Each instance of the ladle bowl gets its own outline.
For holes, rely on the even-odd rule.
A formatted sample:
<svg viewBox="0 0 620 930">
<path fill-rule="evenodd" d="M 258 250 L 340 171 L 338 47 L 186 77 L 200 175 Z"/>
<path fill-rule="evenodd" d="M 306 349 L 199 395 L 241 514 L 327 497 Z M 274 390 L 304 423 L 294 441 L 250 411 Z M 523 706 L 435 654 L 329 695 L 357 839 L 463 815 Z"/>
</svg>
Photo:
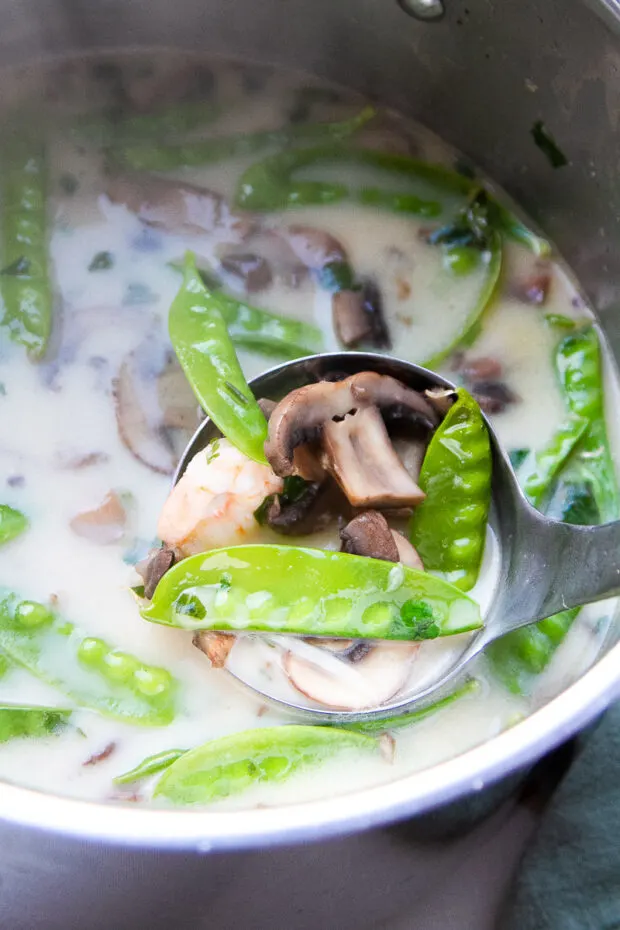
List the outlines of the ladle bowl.
<svg viewBox="0 0 620 930">
<path fill-rule="evenodd" d="M 380 706 L 353 711 L 322 707 L 302 697 L 288 699 L 263 689 L 236 669 L 230 671 L 237 679 L 286 711 L 322 722 L 349 722 L 385 719 L 423 708 L 451 693 L 471 662 L 492 642 L 505 634 L 569 608 L 600 600 L 620 593 L 620 522 L 594 527 L 572 526 L 547 518 L 531 506 L 520 488 L 508 457 L 487 418 L 493 461 L 492 500 L 492 519 L 500 553 L 500 565 L 493 599 L 484 617 L 484 626 L 474 634 L 449 667 L 440 671 L 436 679 L 402 691 Z M 316 355 L 281 364 L 253 379 L 250 385 L 256 397 L 278 400 L 296 388 L 322 380 L 335 380 L 366 370 L 393 377 L 415 390 L 456 389 L 454 384 L 434 372 L 412 363 L 376 353 L 343 352 Z M 209 419 L 199 427 L 184 452 L 174 477 L 178 481 L 192 457 L 220 433 Z"/>
</svg>

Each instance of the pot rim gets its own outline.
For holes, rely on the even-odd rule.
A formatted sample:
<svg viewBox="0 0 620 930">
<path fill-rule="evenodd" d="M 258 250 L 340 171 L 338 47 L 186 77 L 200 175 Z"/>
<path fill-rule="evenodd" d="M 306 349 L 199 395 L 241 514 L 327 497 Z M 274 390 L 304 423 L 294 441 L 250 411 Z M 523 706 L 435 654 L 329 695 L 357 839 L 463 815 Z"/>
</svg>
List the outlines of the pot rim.
<svg viewBox="0 0 620 930">
<path fill-rule="evenodd" d="M 584 674 L 579 680 L 539 710 L 511 728 L 460 755 L 400 779 L 338 797 L 274 808 L 216 812 L 194 809 L 142 809 L 119 803 L 99 803 L 57 796 L 3 782 L 0 789 L 0 819 L 26 827 L 67 835 L 80 840 L 94 840 L 110 844 L 204 853 L 258 848 L 324 839 L 374 827 L 427 812 L 468 793 L 477 792 L 507 774 L 522 769 L 590 723 L 620 696 L 620 642 Z"/>
</svg>

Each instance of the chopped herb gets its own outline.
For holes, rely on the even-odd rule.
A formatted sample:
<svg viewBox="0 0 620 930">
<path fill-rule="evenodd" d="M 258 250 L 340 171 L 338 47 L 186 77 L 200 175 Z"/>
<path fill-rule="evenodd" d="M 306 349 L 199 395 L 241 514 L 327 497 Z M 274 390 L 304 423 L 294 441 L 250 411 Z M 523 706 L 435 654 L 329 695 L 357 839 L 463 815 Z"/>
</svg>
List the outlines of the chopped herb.
<svg viewBox="0 0 620 930">
<path fill-rule="evenodd" d="M 509 451 L 508 456 L 513 469 L 516 471 L 528 456 L 530 453 L 530 449 L 520 448 Z"/>
<path fill-rule="evenodd" d="M 95 271 L 108 270 L 112 268 L 114 264 L 114 260 L 112 254 L 108 251 L 99 251 L 93 258 L 87 269 L 91 272 Z"/>
<path fill-rule="evenodd" d="M 292 475 L 284 478 L 283 485 L 284 484 L 282 497 L 286 498 L 287 503 L 293 503 L 299 500 L 303 495 L 308 487 L 308 483 L 306 480 L 299 476 Z"/>
<path fill-rule="evenodd" d="M 355 290 L 357 287 L 351 266 L 346 261 L 334 261 L 326 264 L 317 274 L 319 286 L 324 290 L 331 292 L 336 292 L 344 290 Z"/>
<path fill-rule="evenodd" d="M 531 130 L 531 134 L 537 147 L 541 150 L 546 157 L 553 168 L 559 168 L 568 165 L 568 159 L 559 147 L 541 119 L 534 123 Z"/>
<path fill-rule="evenodd" d="M 7 392 L 4 382 L 0 382 L 0 396 L 6 396 Z"/>
<path fill-rule="evenodd" d="M 138 585 L 131 587 L 131 591 L 139 598 L 144 599 L 145 597 L 145 589 L 144 585 Z"/>
<path fill-rule="evenodd" d="M 0 271 L 0 275 L 14 276 L 19 277 L 28 275 L 30 271 L 31 265 L 30 261 L 26 257 L 22 256 L 1 270 Z"/>
<path fill-rule="evenodd" d="M 221 589 L 226 590 L 230 589 L 232 582 L 232 578 L 230 574 L 225 572 L 221 577 L 220 581 L 220 585 Z"/>
<path fill-rule="evenodd" d="M 544 315 L 545 322 L 551 326 L 567 330 L 571 330 L 577 328 L 577 322 L 569 317 L 561 314 L 552 313 L 548 313 Z"/>
<path fill-rule="evenodd" d="M 437 638 L 440 634 L 440 629 L 438 625 L 435 621 L 432 609 L 428 604 L 422 601 L 409 600 L 404 603 L 401 608 L 400 615 L 401 621 L 408 627 L 415 631 L 414 639 L 432 639 Z"/>
<path fill-rule="evenodd" d="M 192 617 L 201 620 L 206 616 L 206 610 L 203 604 L 196 595 L 184 591 L 176 600 L 174 604 L 174 610 L 179 614 Z"/>
<path fill-rule="evenodd" d="M 211 464 L 219 455 L 220 440 L 221 439 L 217 438 L 210 442 L 206 449 L 206 459 L 207 465 Z"/>
<path fill-rule="evenodd" d="M 58 182 L 59 187 L 62 191 L 64 193 L 70 196 L 75 194 L 79 187 L 79 183 L 75 175 L 68 173 L 64 173 L 59 177 Z"/>
</svg>

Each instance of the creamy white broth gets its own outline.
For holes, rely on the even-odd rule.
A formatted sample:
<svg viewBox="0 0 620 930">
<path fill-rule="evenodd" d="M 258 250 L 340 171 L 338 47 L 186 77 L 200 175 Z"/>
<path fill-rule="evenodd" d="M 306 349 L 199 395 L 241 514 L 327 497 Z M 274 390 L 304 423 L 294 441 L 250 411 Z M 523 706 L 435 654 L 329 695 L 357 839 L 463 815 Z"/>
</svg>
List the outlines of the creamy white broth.
<svg viewBox="0 0 620 930">
<path fill-rule="evenodd" d="M 226 671 L 211 669 L 207 658 L 192 645 L 191 635 L 143 622 L 129 587 L 137 582 L 133 564 L 155 543 L 157 519 L 170 488 L 170 479 L 139 462 L 118 436 L 113 387 L 126 356 L 150 340 L 156 351 L 167 347 L 167 312 L 181 280 L 173 265 L 189 248 L 208 266 L 217 267 L 222 245 L 221 235 L 178 235 L 145 226 L 130 210 L 107 199 L 103 156 L 72 131 L 72 120 L 102 96 L 101 81 L 92 79 L 93 59 L 48 72 L 13 73 L 13 88 L 26 100 L 42 86 L 55 87 L 62 100 L 58 127 L 50 136 L 50 252 L 58 322 L 45 361 L 33 365 L 0 327 L 0 376 L 5 392 L 0 398 L 0 501 L 28 514 L 30 529 L 0 550 L 0 585 L 47 604 L 52 596 L 57 610 L 85 631 L 171 672 L 180 682 L 177 714 L 170 726 L 154 728 L 130 726 L 78 708 L 65 732 L 43 739 L 16 739 L 0 745 L 0 777 L 48 791 L 102 800 L 118 797 L 150 798 L 150 783 L 119 789 L 111 780 L 149 755 L 171 748 L 190 748 L 210 739 L 248 729 L 290 723 L 289 717 L 238 685 Z M 367 759 L 362 766 L 348 755 L 282 783 L 262 785 L 216 804 L 216 808 L 285 804 L 388 781 L 451 756 L 493 736 L 576 677 L 594 658 L 604 636 L 610 605 L 584 609 L 528 700 L 510 694 L 494 680 L 483 659 L 473 670 L 481 687 L 432 717 L 395 734 L 394 758 Z M 297 223 L 328 231 L 342 242 L 357 274 L 375 278 L 380 286 L 395 354 L 417 362 L 429 356 L 458 333 L 480 283 L 480 270 L 458 280 L 458 289 L 442 267 L 440 253 L 420 235 L 430 222 L 347 203 L 270 214 L 265 223 L 276 229 Z M 503 376 L 518 400 L 493 418 L 500 437 L 508 448 L 542 448 L 565 413 L 550 358 L 560 332 L 545 322 L 545 314 L 555 313 L 581 320 L 590 315 L 568 273 L 556 261 L 549 265 L 552 281 L 544 307 L 529 305 L 513 296 L 514 284 L 536 272 L 538 259 L 521 246 L 507 245 L 502 289 L 468 357 L 493 356 L 502 362 Z M 246 96 L 241 70 L 232 64 L 215 64 L 221 116 L 194 137 L 282 126 L 306 77 L 268 73 L 262 90 Z M 327 351 L 339 348 L 331 323 L 331 296 L 308 278 L 295 288 L 278 279 L 269 289 L 247 296 L 252 304 L 319 325 Z M 76 535 L 69 524 L 78 513 L 98 506 L 111 490 L 123 499 L 128 514 L 122 540 L 103 546 Z M 456 154 L 424 129 L 389 115 L 373 139 L 451 166 Z M 72 706 L 66 697 L 17 668 L 0 679 L 0 702 Z M 176 169 L 167 175 L 232 196 L 238 175 L 264 153 L 198 168 Z M 312 120 L 345 119 L 359 110 L 360 98 L 338 92 L 338 99 L 319 102 L 310 110 Z M 133 75 L 136 97 L 150 93 L 137 56 L 118 60 Z M 248 378 L 278 361 L 245 351 L 238 352 Z M 424 667 L 445 653 L 459 645 L 430 643 L 424 647 Z M 99 253 L 111 253 L 112 267 L 91 272 L 88 268 Z M 336 546 L 335 533 L 303 539 L 304 544 Z M 173 76 L 183 71 L 177 57 L 163 58 L 161 68 Z M 302 175 L 339 180 L 338 168 Z M 95 764 L 83 764 L 113 744 L 109 756 Z M 67 194 L 60 181 L 71 175 L 78 189 Z M 369 145 L 374 137 L 369 126 L 362 135 Z M 455 375 L 449 359 L 443 368 L 448 377 Z M 230 293 L 244 294 L 227 280 Z"/>
</svg>

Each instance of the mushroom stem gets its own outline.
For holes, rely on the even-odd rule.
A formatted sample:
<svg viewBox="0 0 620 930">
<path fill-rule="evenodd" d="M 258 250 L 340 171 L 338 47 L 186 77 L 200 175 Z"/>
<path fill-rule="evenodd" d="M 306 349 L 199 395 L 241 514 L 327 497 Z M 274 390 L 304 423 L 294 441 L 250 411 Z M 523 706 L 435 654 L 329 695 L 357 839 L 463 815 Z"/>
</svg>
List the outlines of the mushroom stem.
<svg viewBox="0 0 620 930">
<path fill-rule="evenodd" d="M 323 432 L 324 465 L 334 476 L 342 488 L 351 504 L 356 507 L 404 506 L 420 504 L 425 498 L 424 493 L 408 474 L 394 450 L 379 410 L 375 407 L 367 407 L 345 416 L 343 420 L 326 422 Z"/>
</svg>

